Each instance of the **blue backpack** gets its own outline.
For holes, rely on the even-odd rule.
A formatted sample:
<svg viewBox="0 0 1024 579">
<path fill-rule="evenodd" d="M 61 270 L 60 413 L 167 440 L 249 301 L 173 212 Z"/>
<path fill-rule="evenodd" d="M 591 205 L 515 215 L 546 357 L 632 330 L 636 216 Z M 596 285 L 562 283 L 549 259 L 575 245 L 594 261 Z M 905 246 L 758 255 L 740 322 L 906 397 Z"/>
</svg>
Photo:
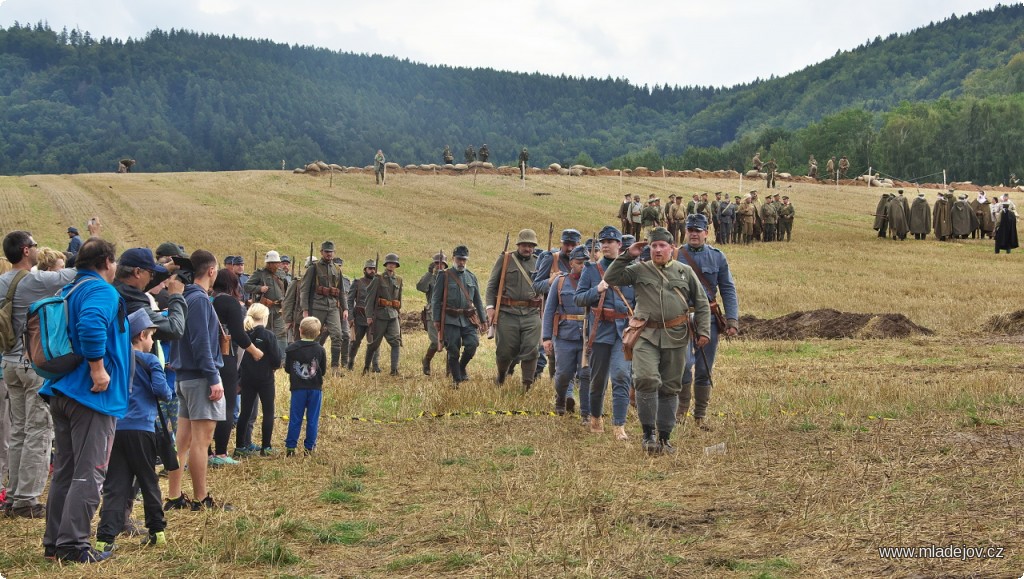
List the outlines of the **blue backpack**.
<svg viewBox="0 0 1024 579">
<path fill-rule="evenodd" d="M 83 362 L 84 357 L 73 351 L 69 331 L 69 317 L 67 300 L 77 288 L 87 282 L 97 280 L 93 277 L 85 277 L 70 288 L 66 295 L 57 295 L 39 300 L 31 304 L 28 310 L 24 340 L 25 352 L 36 373 L 45 379 L 56 381 L 68 374 Z"/>
</svg>

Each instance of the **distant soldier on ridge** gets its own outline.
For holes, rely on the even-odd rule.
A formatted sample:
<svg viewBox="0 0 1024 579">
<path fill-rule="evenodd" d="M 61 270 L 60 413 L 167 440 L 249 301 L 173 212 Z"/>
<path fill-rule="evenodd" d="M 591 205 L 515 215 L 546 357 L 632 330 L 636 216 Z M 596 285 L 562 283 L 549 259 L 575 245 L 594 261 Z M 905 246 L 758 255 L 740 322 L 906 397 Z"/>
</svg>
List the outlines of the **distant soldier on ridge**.
<svg viewBox="0 0 1024 579">
<path fill-rule="evenodd" d="M 525 181 L 525 175 L 528 164 L 529 155 L 527 149 L 527 147 L 523 147 L 519 155 L 518 160 L 519 167 L 521 171 L 521 179 Z"/>
<path fill-rule="evenodd" d="M 839 178 L 844 179 L 847 177 L 847 173 L 849 169 L 850 163 L 845 155 L 840 158 L 838 166 L 839 172 Z"/>
<path fill-rule="evenodd" d="M 446 143 L 443 153 L 443 160 L 444 164 L 453 164 L 454 157 L 449 146 Z"/>
<path fill-rule="evenodd" d="M 816 158 L 815 160 L 814 155 L 810 155 L 809 159 L 809 163 L 808 176 L 812 178 L 817 178 L 817 172 L 818 168 Z"/>
<path fill-rule="evenodd" d="M 481 162 L 488 162 L 489 156 L 489 149 L 486 143 L 480 147 L 478 157 Z"/>
<path fill-rule="evenodd" d="M 376 182 L 378 185 L 385 184 L 386 174 L 386 160 L 382 150 L 378 149 L 374 158 L 374 163 Z"/>
<path fill-rule="evenodd" d="M 474 148 L 471 144 L 465 149 L 464 155 L 465 163 L 468 164 L 474 162 L 476 159 L 476 153 Z"/>
<path fill-rule="evenodd" d="M 752 160 L 753 167 L 755 170 L 760 172 L 763 164 L 760 158 L 760 152 L 756 152 Z"/>
<path fill-rule="evenodd" d="M 118 169 L 118 173 L 131 173 L 133 167 L 137 162 L 133 159 L 123 159 L 119 161 Z"/>
</svg>

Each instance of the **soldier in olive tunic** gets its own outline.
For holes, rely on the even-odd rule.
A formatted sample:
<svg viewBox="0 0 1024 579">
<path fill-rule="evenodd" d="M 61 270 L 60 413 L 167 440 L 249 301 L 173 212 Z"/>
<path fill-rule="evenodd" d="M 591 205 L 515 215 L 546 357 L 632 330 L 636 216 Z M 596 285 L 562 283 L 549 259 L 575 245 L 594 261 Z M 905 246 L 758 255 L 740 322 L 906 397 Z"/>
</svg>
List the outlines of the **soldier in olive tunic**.
<svg viewBox="0 0 1024 579">
<path fill-rule="evenodd" d="M 778 233 L 777 237 L 780 242 L 784 237 L 787 242 L 791 240 L 792 227 L 795 216 L 795 208 L 791 203 L 788 196 L 782 196 L 782 206 L 778 212 Z"/>
<path fill-rule="evenodd" d="M 519 231 L 516 243 L 516 251 L 508 253 L 507 266 L 503 268 L 506 258 L 506 253 L 499 257 L 492 269 L 486 289 L 486 300 L 488 323 L 495 328 L 496 346 L 497 384 L 502 385 L 513 362 L 521 362 L 523 387 L 527 391 L 535 380 L 538 352 L 541 335 L 541 323 L 540 310 L 542 299 L 533 287 L 532 280 L 537 270 L 537 260 L 533 250 L 538 245 L 536 233 L 531 228 Z M 498 295 L 499 285 L 502 285 L 502 294 Z"/>
<path fill-rule="evenodd" d="M 428 376 L 431 374 L 431 360 L 440 349 L 438 338 L 438 332 L 434 325 L 435 318 L 432 317 L 432 294 L 437 276 L 441 275 L 449 267 L 444 253 L 438 253 L 433 256 L 432 262 L 428 267 L 428 271 L 421 277 L 416 286 L 417 290 L 425 294 L 426 300 L 426 305 L 424 309 L 425 325 L 428 334 L 429 342 L 428 349 L 422 361 L 423 373 Z"/>
<path fill-rule="evenodd" d="M 632 285 L 635 291 L 636 300 L 635 319 L 647 322 L 634 347 L 632 364 L 638 414 L 643 430 L 642 450 L 652 453 L 675 452 L 669 441 L 675 422 L 683 371 L 691 338 L 688 322 L 690 306 L 694 309 L 693 323 L 696 329 L 695 347 L 702 348 L 709 343 L 711 318 L 707 296 L 693 272 L 688 266 L 672 259 L 674 249 L 670 232 L 662 228 L 655 228 L 650 235 L 651 261 L 633 264 L 648 243 L 637 242 L 615 260 L 605 274 L 605 281 L 612 285 Z"/>
<path fill-rule="evenodd" d="M 766 200 L 766 202 L 761 206 L 760 211 L 761 222 L 763 227 L 763 241 L 768 242 L 774 241 L 775 237 L 775 229 L 777 221 L 777 211 L 774 205 L 770 200 Z"/>
<path fill-rule="evenodd" d="M 519 155 L 518 160 L 518 164 L 520 169 L 521 175 L 521 180 L 525 180 L 525 176 L 528 163 L 529 155 L 526 147 L 523 147 Z"/>
<path fill-rule="evenodd" d="M 258 301 L 268 308 L 270 313 L 266 327 L 273 332 L 277 339 L 278 345 L 282 353 L 287 345 L 287 330 L 282 309 L 287 291 L 287 283 L 277 274 L 281 263 L 281 259 L 277 251 L 269 251 L 265 257 L 265 267 L 254 272 L 245 283 L 244 289 L 252 298 L 254 302 Z"/>
<path fill-rule="evenodd" d="M 338 368 L 344 357 L 343 346 L 344 341 L 342 323 L 347 324 L 349 315 L 347 301 L 343 288 L 343 281 L 340 269 L 333 264 L 335 246 L 332 241 L 324 241 L 321 246 L 321 259 L 307 269 L 302 278 L 299 296 L 300 306 L 303 318 L 310 316 L 318 318 L 331 337 L 331 368 Z"/>
<path fill-rule="evenodd" d="M 350 329 L 352 336 L 348 360 L 348 369 L 352 370 L 360 344 L 369 331 L 369 326 L 367 322 L 365 304 L 368 287 L 376 275 L 377 269 L 375 260 L 367 260 L 364 265 L 363 277 L 355 280 L 351 283 L 347 300 L 352 312 Z M 372 366 L 373 372 L 380 373 L 379 360 L 379 350 L 373 355 Z"/>
<path fill-rule="evenodd" d="M 368 287 L 365 305 L 368 324 L 372 324 L 370 332 L 370 338 L 364 362 L 363 374 L 369 373 L 371 361 L 385 339 L 389 344 L 391 353 L 390 376 L 398 376 L 399 357 L 402 343 L 399 312 L 401 308 L 403 281 L 395 272 L 400 265 L 398 254 L 390 253 L 385 256 L 385 271 L 375 277 Z"/>
<path fill-rule="evenodd" d="M 468 364 L 474 356 L 479 345 L 479 333 L 483 328 L 483 322 L 486 318 L 478 281 L 475 275 L 466 268 L 470 250 L 461 244 L 453 249 L 454 267 L 440 272 L 436 277 L 430 304 L 435 331 L 442 335 L 447 354 L 448 370 L 456 385 L 469 379 L 466 369 Z M 475 325 L 471 317 L 475 313 L 480 326 Z"/>
<path fill-rule="evenodd" d="M 443 160 L 444 164 L 453 164 L 454 157 L 450 149 L 449 145 L 445 145 L 443 153 Z"/>
</svg>

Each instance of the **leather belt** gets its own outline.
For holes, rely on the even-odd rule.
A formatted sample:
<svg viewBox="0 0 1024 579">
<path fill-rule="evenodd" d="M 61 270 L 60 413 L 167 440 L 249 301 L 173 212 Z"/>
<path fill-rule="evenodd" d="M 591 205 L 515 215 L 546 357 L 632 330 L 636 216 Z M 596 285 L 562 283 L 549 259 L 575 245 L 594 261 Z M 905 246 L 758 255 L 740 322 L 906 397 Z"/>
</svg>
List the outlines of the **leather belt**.
<svg viewBox="0 0 1024 579">
<path fill-rule="evenodd" d="M 541 298 L 536 298 L 532 300 L 513 300 L 507 297 L 501 297 L 501 304 L 503 305 L 513 307 L 518 307 L 541 308 Z"/>
<path fill-rule="evenodd" d="M 467 308 L 463 309 L 453 308 L 447 308 L 446 306 L 445 311 L 447 315 L 460 316 L 468 316 L 475 312 L 475 308 Z"/>
<path fill-rule="evenodd" d="M 647 325 L 648 328 L 661 329 L 669 329 L 686 323 L 688 319 L 688 314 L 684 314 L 665 322 L 657 322 L 648 320 Z"/>
<path fill-rule="evenodd" d="M 401 304 L 400 300 L 389 300 L 382 298 L 378 298 L 377 303 L 379 307 L 391 307 L 397 309 L 401 309 Z"/>
<path fill-rule="evenodd" d="M 318 295 L 337 298 L 340 294 L 340 290 L 337 288 L 326 287 L 322 286 L 317 286 L 315 292 Z"/>
<path fill-rule="evenodd" d="M 618 312 L 614 309 L 610 308 L 603 308 L 599 310 L 594 309 L 595 320 L 611 321 L 621 319 L 626 319 L 630 316 L 625 312 Z"/>
<path fill-rule="evenodd" d="M 586 316 L 582 315 L 556 314 L 555 314 L 554 318 L 560 320 L 579 321 L 583 321 Z"/>
</svg>

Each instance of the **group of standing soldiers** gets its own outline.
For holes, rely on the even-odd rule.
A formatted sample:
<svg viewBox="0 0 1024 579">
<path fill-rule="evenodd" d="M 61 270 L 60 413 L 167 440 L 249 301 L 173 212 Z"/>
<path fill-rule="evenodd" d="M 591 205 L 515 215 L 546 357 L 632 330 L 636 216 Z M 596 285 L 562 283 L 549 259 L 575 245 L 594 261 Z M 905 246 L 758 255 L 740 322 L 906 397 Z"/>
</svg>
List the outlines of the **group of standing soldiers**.
<svg viewBox="0 0 1024 579">
<path fill-rule="evenodd" d="M 905 240 L 909 232 L 917 240 L 924 240 L 932 232 L 938 240 L 976 238 L 983 239 L 987 236 L 996 241 L 996 254 L 1002 249 L 1009 250 L 1017 247 L 1016 232 L 1016 209 L 1008 194 L 989 199 L 984 191 L 979 191 L 975 199 L 968 201 L 968 194 L 960 194 L 954 201 L 955 191 L 938 192 L 934 206 L 930 207 L 923 192 L 919 192 L 911 204 L 900 188 L 896 193 L 885 192 L 881 196 L 876 207 L 873 226 L 880 238 L 890 237 L 894 240 Z"/>
<path fill-rule="evenodd" d="M 765 173 L 766 183 L 767 188 L 775 188 L 776 184 L 775 176 L 778 167 L 774 157 L 767 162 L 763 162 L 760 157 L 760 152 L 756 152 L 752 159 L 752 163 L 753 167 L 756 171 Z M 835 156 L 832 156 L 827 162 L 825 173 L 828 179 L 846 179 L 850 166 L 849 159 L 845 156 L 841 156 L 837 164 Z M 818 164 L 814 155 L 810 155 L 808 161 L 808 170 L 807 175 L 812 178 L 818 179 Z"/>
</svg>

